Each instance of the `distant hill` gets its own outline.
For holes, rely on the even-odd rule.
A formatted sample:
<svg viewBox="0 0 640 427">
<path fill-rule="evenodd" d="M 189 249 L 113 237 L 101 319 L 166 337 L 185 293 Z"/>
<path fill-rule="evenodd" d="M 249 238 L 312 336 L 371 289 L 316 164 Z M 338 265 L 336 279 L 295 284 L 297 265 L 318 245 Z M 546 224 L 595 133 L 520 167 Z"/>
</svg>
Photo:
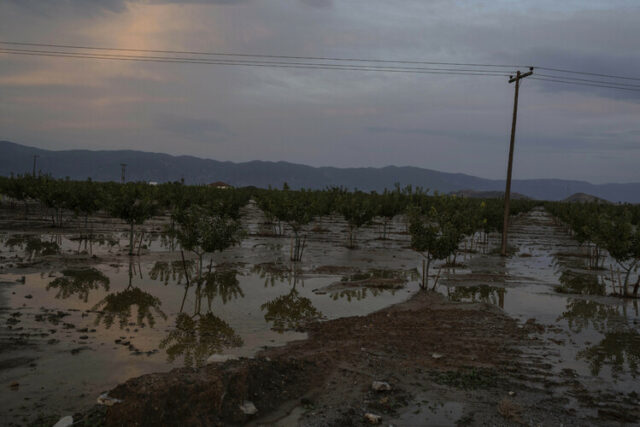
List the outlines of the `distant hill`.
<svg viewBox="0 0 640 427">
<path fill-rule="evenodd" d="M 222 181 L 233 186 L 281 187 L 286 181 L 291 188 L 321 189 L 330 186 L 339 186 L 367 191 L 382 191 L 386 188 L 393 188 L 395 184 L 416 186 L 445 193 L 471 189 L 477 191 L 504 191 L 504 181 L 486 179 L 459 173 L 449 173 L 415 167 L 351 168 L 315 167 L 285 162 L 254 161 L 241 163 L 225 162 L 188 156 L 178 156 L 129 150 L 107 151 L 74 150 L 56 151 L 45 150 L 0 140 L 0 175 L 32 173 L 33 155 L 38 155 L 37 164 L 38 170 L 56 177 L 83 180 L 89 178 L 99 181 L 120 181 L 120 163 L 127 163 L 126 175 L 127 181 L 154 181 L 159 182 L 176 181 L 182 178 L 189 184 L 205 184 Z M 513 180 L 512 191 L 535 199 L 546 200 L 563 200 L 570 194 L 578 192 L 590 194 L 607 200 L 640 203 L 640 183 L 595 185 L 584 181 L 573 181 L 554 179 L 538 179 L 534 180 Z"/>
<path fill-rule="evenodd" d="M 462 190 L 455 192 L 449 193 L 458 197 L 471 198 L 496 199 L 500 198 L 504 198 L 504 191 L 482 191 L 472 190 L 466 189 L 468 190 Z M 511 199 L 517 200 L 518 199 L 522 199 L 526 200 L 531 198 L 516 192 L 511 192 Z"/>
<path fill-rule="evenodd" d="M 608 201 L 603 199 L 589 194 L 581 193 L 576 193 L 564 199 L 565 202 L 580 203 L 590 203 L 594 202 L 603 203 L 611 203 Z"/>
</svg>

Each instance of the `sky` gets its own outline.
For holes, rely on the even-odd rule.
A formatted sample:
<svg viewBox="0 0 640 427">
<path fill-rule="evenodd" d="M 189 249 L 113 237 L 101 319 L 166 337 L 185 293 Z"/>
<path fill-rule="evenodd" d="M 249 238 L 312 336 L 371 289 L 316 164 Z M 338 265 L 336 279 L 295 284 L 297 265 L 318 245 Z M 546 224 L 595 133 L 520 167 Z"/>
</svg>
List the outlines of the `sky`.
<svg viewBox="0 0 640 427">
<path fill-rule="evenodd" d="M 496 179 L 505 177 L 515 86 L 504 76 L 473 76 L 134 62 L 0 54 L 0 139 L 46 149 L 132 149 L 240 162 L 254 160 L 286 161 L 317 166 L 358 167 L 413 166 Z M 496 64 L 532 65 L 640 78 L 640 3 L 636 0 L 571 0 L 557 1 L 481 0 L 135 0 L 6 0 L 0 3 L 0 41 L 11 41 L 143 49 Z M 579 179 L 595 183 L 640 181 L 640 92 L 525 79 L 521 84 L 513 178 L 541 178 Z M 640 85 L 640 80 L 624 80 L 629 84 Z M 600 77 L 570 75 L 590 80 Z"/>
</svg>

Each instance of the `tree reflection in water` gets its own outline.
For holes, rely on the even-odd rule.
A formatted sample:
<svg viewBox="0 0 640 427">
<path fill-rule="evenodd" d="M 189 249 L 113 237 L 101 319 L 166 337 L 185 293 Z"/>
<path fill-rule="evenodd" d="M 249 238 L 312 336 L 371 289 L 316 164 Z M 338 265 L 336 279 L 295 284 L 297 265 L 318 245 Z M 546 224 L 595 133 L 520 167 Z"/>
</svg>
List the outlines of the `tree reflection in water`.
<svg viewBox="0 0 640 427">
<path fill-rule="evenodd" d="M 204 314 L 197 314 L 190 316 L 185 313 L 179 313 L 176 319 L 176 325 L 160 343 L 160 348 L 165 349 L 170 363 L 174 362 L 177 357 L 184 356 L 184 367 L 199 367 L 203 365 L 208 357 L 214 354 L 222 352 L 224 348 L 243 346 L 243 340 L 227 322 L 209 312 Z"/>
<path fill-rule="evenodd" d="M 586 299 L 575 298 L 567 300 L 567 308 L 557 320 L 566 320 L 571 331 L 575 333 L 587 332 L 593 330 L 605 336 L 597 344 L 588 346 L 577 354 L 577 360 L 583 359 L 588 362 L 592 374 L 598 376 L 604 366 L 609 366 L 611 370 L 611 375 L 614 380 L 627 372 L 635 379 L 639 372 L 638 365 L 640 358 L 640 335 L 635 329 L 635 320 L 638 316 L 638 300 L 628 301 L 615 305 L 606 304 Z M 631 302 L 632 309 L 628 310 Z"/>
<path fill-rule="evenodd" d="M 186 274 L 194 275 L 198 269 L 195 260 L 186 260 L 184 261 L 173 261 L 169 262 L 161 261 L 157 261 L 148 273 L 151 279 L 161 281 L 166 287 L 170 282 L 181 285 L 186 278 Z"/>
<path fill-rule="evenodd" d="M 208 308 L 210 311 L 213 300 L 218 297 L 222 300 L 223 304 L 238 298 L 244 298 L 245 295 L 239 285 L 239 281 L 237 278 L 237 271 L 233 270 L 224 270 L 203 274 L 204 283 L 202 289 L 197 288 L 197 293 L 200 293 L 207 298 Z"/>
<path fill-rule="evenodd" d="M 605 367 L 609 367 L 611 376 L 614 381 L 627 374 L 636 379 L 639 372 L 640 352 L 640 335 L 635 328 L 639 314 L 638 299 L 618 301 L 614 304 L 596 301 L 587 297 L 567 298 L 566 310 L 558 317 L 557 321 L 566 321 L 569 328 L 573 333 L 601 334 L 601 338 L 596 344 L 588 345 L 576 355 L 576 360 L 583 360 L 588 363 L 592 375 L 599 376 Z M 592 271 L 580 272 L 572 261 L 572 257 L 558 257 L 556 259 L 556 265 L 560 271 L 559 276 L 560 285 L 554 289 L 559 292 L 577 294 L 603 296 L 607 294 L 607 286 L 603 275 Z"/>
<path fill-rule="evenodd" d="M 346 298 L 349 303 L 353 300 L 359 301 L 365 299 L 370 295 L 375 297 L 385 292 L 390 292 L 393 296 L 395 293 L 395 289 L 371 288 L 364 287 L 357 289 L 345 289 L 330 293 L 330 298 L 335 301 Z"/>
<path fill-rule="evenodd" d="M 78 241 L 78 246 L 75 253 L 79 254 L 83 251 L 91 256 L 93 253 L 93 244 L 95 243 L 100 246 L 108 246 L 110 250 L 117 245 L 119 245 L 119 241 L 118 238 L 111 234 L 95 234 L 92 232 L 70 237 L 69 238 L 70 241 Z M 82 248 L 84 243 L 84 249 Z"/>
<path fill-rule="evenodd" d="M 629 330 L 627 331 L 614 331 L 606 333 L 604 338 L 596 345 L 591 346 L 584 350 L 578 353 L 577 358 L 588 360 L 592 375 L 599 375 L 603 365 L 610 366 L 613 379 L 618 379 L 621 374 L 628 373 L 635 379 L 638 374 L 638 367 L 640 359 L 640 336 L 636 330 Z"/>
<path fill-rule="evenodd" d="M 114 293 L 108 295 L 94 306 L 91 310 L 97 310 L 98 314 L 95 321 L 96 325 L 102 322 L 107 329 L 111 327 L 116 319 L 118 319 L 121 330 L 127 326 L 132 315 L 132 307 L 137 305 L 136 325 L 140 327 L 148 326 L 152 328 L 155 324 L 155 315 L 158 315 L 164 319 L 168 317 L 160 310 L 161 300 L 144 291 L 137 287 L 133 286 L 132 281 L 134 274 L 134 266 L 130 262 L 128 271 L 129 275 L 129 282 L 127 287 L 122 291 Z M 139 271 L 142 276 L 142 270 L 138 267 Z"/>
<path fill-rule="evenodd" d="M 295 265 L 289 265 L 278 263 L 263 263 L 254 265 L 252 271 L 260 276 L 260 278 L 264 279 L 264 287 L 274 287 L 279 282 L 283 282 L 287 279 L 291 285 L 292 276 L 298 276 Z"/>
<path fill-rule="evenodd" d="M 102 286 L 108 293 L 110 280 L 104 273 L 94 268 L 86 268 L 84 269 L 67 269 L 62 271 L 63 276 L 55 279 L 47 285 L 46 290 L 57 289 L 56 298 L 66 299 L 76 294 L 82 301 L 87 302 L 90 290 L 95 290 Z"/>
<path fill-rule="evenodd" d="M 602 277 L 596 274 L 582 273 L 570 270 L 565 270 L 560 273 L 559 280 L 561 285 L 555 287 L 556 292 L 563 293 L 590 295 L 606 295 L 606 285 L 602 279 Z"/>
<path fill-rule="evenodd" d="M 290 283 L 292 281 L 292 287 L 289 293 L 278 297 L 261 305 L 261 310 L 266 311 L 264 317 L 266 322 L 272 322 L 272 330 L 281 333 L 287 330 L 297 330 L 301 328 L 306 324 L 312 321 L 322 318 L 322 313 L 314 307 L 310 299 L 305 297 L 300 296 L 296 288 L 298 281 L 300 277 L 297 271 L 293 271 L 293 274 L 289 276 Z"/>
<path fill-rule="evenodd" d="M 34 259 L 39 256 L 54 255 L 60 253 L 60 242 L 58 242 L 57 235 L 52 235 L 50 241 L 43 240 L 40 236 L 15 234 L 8 236 L 4 242 L 5 245 L 11 252 L 17 247 L 24 251 L 25 256 L 29 259 Z"/>
<path fill-rule="evenodd" d="M 575 333 L 579 333 L 586 329 L 592 329 L 603 334 L 611 330 L 618 329 L 626 327 L 627 321 L 627 309 L 626 304 L 610 305 L 587 299 L 571 298 L 567 300 L 566 310 L 558 317 L 558 321 L 562 320 L 566 320 L 571 331 Z M 633 301 L 635 306 L 637 316 L 637 301 Z"/>
<path fill-rule="evenodd" d="M 224 304 L 234 299 L 243 298 L 244 294 L 237 278 L 237 271 L 231 270 L 224 270 L 205 273 L 195 284 L 186 284 L 182 303 L 180 311 L 176 318 L 175 326 L 160 343 L 159 348 L 166 350 L 168 362 L 173 363 L 178 357 L 184 357 L 184 367 L 199 367 L 205 364 L 207 358 L 214 354 L 222 352 L 226 348 L 243 346 L 243 340 L 227 322 L 212 313 L 212 302 L 219 297 Z M 194 295 L 194 310 L 192 316 L 184 312 L 188 291 L 191 286 L 195 286 Z M 206 298 L 206 306 L 203 310 L 202 299 Z"/>
<path fill-rule="evenodd" d="M 447 288 L 448 297 L 451 301 L 462 302 L 460 301 L 471 302 L 479 302 L 488 303 L 504 309 L 504 298 L 506 291 L 506 289 L 502 287 L 497 287 L 485 285 L 478 286 L 463 286 L 456 287 L 451 292 L 451 288 Z"/>
</svg>

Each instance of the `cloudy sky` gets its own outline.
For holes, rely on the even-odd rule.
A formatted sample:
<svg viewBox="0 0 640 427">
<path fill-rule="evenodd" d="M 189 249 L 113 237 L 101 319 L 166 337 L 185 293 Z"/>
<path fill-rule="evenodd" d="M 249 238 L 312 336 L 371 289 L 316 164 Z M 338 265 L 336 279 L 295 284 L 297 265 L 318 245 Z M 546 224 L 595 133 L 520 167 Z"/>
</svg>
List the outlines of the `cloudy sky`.
<svg viewBox="0 0 640 427">
<path fill-rule="evenodd" d="M 505 77 L 395 73 L 135 62 L 11 55 L 0 52 L 0 139 L 48 149 L 134 149 L 235 161 L 270 160 L 339 167 L 405 165 L 504 179 L 514 90 Z M 0 41 L 11 41 L 169 50 L 424 61 L 532 65 L 640 78 L 640 3 L 636 0 L 573 0 L 555 1 L 483 0 L 145 0 L 5 0 L 0 3 Z M 581 178 L 595 183 L 640 181 L 640 92 L 556 83 L 526 79 L 521 88 L 514 178 Z M 626 80 L 621 82 L 640 86 L 640 80 Z M 568 75 L 589 80 L 600 77 Z"/>
</svg>

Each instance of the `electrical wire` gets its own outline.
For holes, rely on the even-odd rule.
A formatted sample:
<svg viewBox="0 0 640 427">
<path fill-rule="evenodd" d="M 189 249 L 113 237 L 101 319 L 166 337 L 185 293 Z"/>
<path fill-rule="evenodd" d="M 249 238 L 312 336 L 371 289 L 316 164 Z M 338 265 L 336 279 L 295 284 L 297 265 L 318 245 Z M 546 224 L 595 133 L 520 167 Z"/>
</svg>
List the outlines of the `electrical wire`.
<svg viewBox="0 0 640 427">
<path fill-rule="evenodd" d="M 134 55 L 112 54 L 90 54 L 72 52 L 36 50 L 0 48 L 0 52 L 7 53 L 26 53 L 67 56 L 89 57 L 93 59 L 109 59 L 113 58 L 120 59 L 124 59 L 167 60 L 178 62 L 211 63 L 211 64 L 226 63 L 237 65 L 258 63 L 262 65 L 289 65 L 312 66 L 335 67 L 345 67 L 388 70 L 417 71 L 445 71 L 468 72 L 483 72 L 496 73 L 496 70 L 463 69 L 459 68 L 436 68 L 414 67 L 406 67 L 367 65 L 366 66 L 347 64 L 309 63 L 304 62 L 249 60 L 227 60 L 163 56 Z M 503 71 L 500 75 L 506 75 Z"/>
<path fill-rule="evenodd" d="M 155 57 L 135 56 L 103 55 L 99 54 L 93 55 L 74 53 L 63 53 L 7 50 L 0 48 L 0 53 L 20 55 L 86 59 L 116 60 L 123 61 L 148 62 L 192 64 L 225 65 L 259 67 L 292 68 L 352 71 L 387 72 L 423 74 L 443 74 L 489 76 L 506 76 L 510 75 L 503 72 L 479 70 L 440 69 L 391 67 L 361 66 L 336 64 L 271 62 L 267 61 L 207 60 L 192 58 Z"/>
<path fill-rule="evenodd" d="M 303 56 L 196 51 L 120 48 L 97 46 L 76 45 L 6 41 L 0 41 L 0 53 L 17 55 L 106 60 L 190 64 L 309 69 L 397 73 L 496 76 L 510 77 L 516 73 L 510 70 L 500 70 L 500 68 L 525 68 L 517 65 L 430 61 L 375 59 L 338 57 Z M 640 85 L 615 81 L 601 80 L 574 77 L 570 75 L 544 74 L 535 73 L 531 78 L 535 80 L 584 86 L 598 87 L 634 91 L 640 91 Z M 593 76 L 609 79 L 618 79 L 640 81 L 640 78 L 549 67 L 532 67 L 535 69 L 557 73 Z M 446 66 L 450 68 L 416 67 L 407 65 L 431 65 Z M 30 47 L 37 47 L 43 49 L 29 49 L 2 47 L 2 45 Z M 118 52 L 140 53 L 145 55 L 133 55 Z M 64 50 L 50 50 L 54 48 Z M 163 54 L 158 56 L 149 54 Z"/>
<path fill-rule="evenodd" d="M 593 83 L 599 84 L 612 85 L 627 87 L 633 88 L 634 87 L 640 88 L 640 85 L 627 83 L 621 83 L 598 80 L 585 79 L 573 77 L 568 77 L 546 74 L 536 73 L 535 75 L 539 77 L 554 78 L 559 78 L 574 81 Z"/>
<path fill-rule="evenodd" d="M 465 66 L 499 68 L 524 68 L 529 66 L 509 64 L 492 64 L 470 63 L 444 62 L 409 60 L 369 59 L 363 58 L 326 57 L 306 56 L 273 55 L 267 54 L 250 54 L 223 52 L 189 51 L 181 50 L 165 50 L 143 49 L 100 47 L 92 46 L 36 43 L 5 41 L 0 41 L 0 44 L 24 46 L 61 48 L 71 49 L 130 52 L 197 55 L 266 58 L 293 59 L 321 61 L 356 62 L 385 63 L 436 65 Z"/>
<path fill-rule="evenodd" d="M 587 86 L 595 87 L 608 88 L 623 90 L 638 92 L 640 92 L 640 89 L 636 89 L 629 87 L 625 87 L 606 85 L 595 84 L 578 82 L 569 80 L 559 79 L 544 78 L 534 77 L 529 77 L 529 79 L 533 80 L 553 82 L 568 84 Z"/>
<path fill-rule="evenodd" d="M 583 75 L 594 76 L 611 78 L 629 80 L 640 81 L 640 78 L 624 76 L 615 75 L 598 73 L 589 72 L 574 70 L 564 69 L 558 68 L 542 67 L 538 66 L 537 69 L 542 70 L 564 73 L 578 74 Z"/>
</svg>

